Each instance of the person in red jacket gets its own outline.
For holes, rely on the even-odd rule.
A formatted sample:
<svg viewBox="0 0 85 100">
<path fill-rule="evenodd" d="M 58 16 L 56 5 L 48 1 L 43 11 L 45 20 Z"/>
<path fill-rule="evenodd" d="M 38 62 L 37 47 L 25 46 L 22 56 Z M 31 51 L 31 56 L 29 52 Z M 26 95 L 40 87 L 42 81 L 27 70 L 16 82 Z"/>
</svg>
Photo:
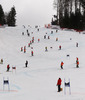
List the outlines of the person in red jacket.
<svg viewBox="0 0 85 100">
<path fill-rule="evenodd" d="M 79 61 L 77 61 L 76 66 L 78 69 L 79 67 Z"/>
<path fill-rule="evenodd" d="M 76 63 L 78 61 L 78 57 L 76 57 Z"/>
<path fill-rule="evenodd" d="M 32 50 L 31 52 L 31 56 L 35 55 L 34 54 Z"/>
<path fill-rule="evenodd" d="M 60 77 L 57 82 L 58 90 L 59 93 L 61 90 L 61 83 L 62 81 Z"/>
<path fill-rule="evenodd" d="M 24 46 L 24 53 L 26 53 L 26 46 Z"/>
<path fill-rule="evenodd" d="M 61 65 L 61 69 L 63 69 L 63 64 L 64 64 L 62 60 Z"/>
<path fill-rule="evenodd" d="M 8 63 L 7 67 L 7 71 L 9 71 L 10 67 Z"/>
<path fill-rule="evenodd" d="M 76 65 L 78 61 L 78 57 L 76 57 Z"/>
<path fill-rule="evenodd" d="M 59 47 L 59 50 L 61 50 L 61 44 Z"/>
<path fill-rule="evenodd" d="M 23 51 L 23 47 L 21 47 L 21 51 Z"/>
<path fill-rule="evenodd" d="M 40 42 L 40 39 L 38 39 L 38 42 Z"/>
<path fill-rule="evenodd" d="M 77 56 L 76 58 L 76 66 L 78 69 L 79 65 L 79 60 Z"/>
</svg>

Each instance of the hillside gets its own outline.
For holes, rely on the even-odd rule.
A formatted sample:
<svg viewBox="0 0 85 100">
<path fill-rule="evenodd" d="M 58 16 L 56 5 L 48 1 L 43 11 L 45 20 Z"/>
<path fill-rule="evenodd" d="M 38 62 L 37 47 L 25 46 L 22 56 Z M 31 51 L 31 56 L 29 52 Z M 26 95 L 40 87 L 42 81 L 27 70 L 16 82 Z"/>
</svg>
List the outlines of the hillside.
<svg viewBox="0 0 85 100">
<path fill-rule="evenodd" d="M 70 31 L 58 30 L 58 32 L 57 33 L 55 29 L 47 29 L 43 27 L 40 28 L 39 31 L 35 28 L 31 28 L 27 27 L 28 28 L 18 27 L 14 28 L 10 27 L 5 27 L 7 28 L 0 28 L 0 59 L 3 59 L 3 64 L 0 64 L 0 96 L 1 100 L 50 100 L 84 100 L 85 98 L 85 78 L 84 80 L 85 72 L 85 55 L 84 57 L 85 51 L 85 34 L 79 33 L 74 31 Z M 71 90 L 71 95 L 69 95 L 69 89 L 70 88 L 66 87 L 66 96 L 64 93 L 64 78 L 65 79 L 67 83 L 70 78 Z M 62 86 L 63 90 L 59 93 L 57 92 L 57 88 L 56 84 L 59 77 L 62 79 Z M 8 85 L 4 85 L 4 92 L 3 89 L 3 78 L 6 79 L 8 78 L 9 80 L 10 91 L 8 91 Z M 76 57 L 80 58 L 79 59 L 79 68 L 76 68 Z M 34 43 L 31 44 L 31 47 L 28 47 L 28 43 L 32 40 L 32 37 L 34 37 Z M 26 46 L 26 53 L 22 52 L 21 51 L 21 47 L 23 47 Z M 6 73 L 7 68 L 7 64 L 10 64 L 10 71 Z M 60 64 L 62 60 L 64 63 L 63 69 L 60 68 Z M 25 68 L 25 63 L 27 59 L 28 61 L 28 66 L 29 67 Z M 33 51 L 35 56 L 31 56 L 31 51 Z M 30 36 L 27 35 L 27 29 L 29 30 Z M 12 72 L 12 67 L 16 67 L 16 72 L 14 69 Z M 76 45 L 77 41 L 79 45 L 77 48 Z M 46 46 L 48 50 L 46 53 L 45 48 Z M 61 50 L 58 49 L 61 44 Z M 46 39 L 44 39 L 45 34 L 46 35 Z M 22 32 L 24 32 L 24 35 L 22 35 Z M 49 35 L 50 39 L 47 39 Z M 58 38 L 58 41 L 56 41 L 56 38 Z M 39 43 L 38 39 L 40 39 Z M 50 32 L 53 31 L 53 33 Z M 69 57 L 66 56 L 69 55 Z"/>
</svg>

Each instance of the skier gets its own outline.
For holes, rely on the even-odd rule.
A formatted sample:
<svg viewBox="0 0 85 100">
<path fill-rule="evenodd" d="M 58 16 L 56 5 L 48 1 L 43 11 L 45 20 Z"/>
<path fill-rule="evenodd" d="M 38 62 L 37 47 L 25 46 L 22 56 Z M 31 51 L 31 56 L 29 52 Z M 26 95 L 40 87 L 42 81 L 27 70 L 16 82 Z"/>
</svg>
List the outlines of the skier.
<svg viewBox="0 0 85 100">
<path fill-rule="evenodd" d="M 78 61 L 78 57 L 76 57 L 76 64 Z"/>
<path fill-rule="evenodd" d="M 49 35 L 48 38 L 49 39 L 50 39 Z"/>
<path fill-rule="evenodd" d="M 0 63 L 3 64 L 3 60 L 2 58 Z"/>
<path fill-rule="evenodd" d="M 34 40 L 32 38 L 32 43 L 34 43 Z"/>
<path fill-rule="evenodd" d="M 59 50 L 61 50 L 61 44 L 59 47 Z"/>
<path fill-rule="evenodd" d="M 28 34 L 28 29 L 27 32 Z"/>
<path fill-rule="evenodd" d="M 57 82 L 58 90 L 59 93 L 61 90 L 61 83 L 62 81 L 60 77 Z"/>
<path fill-rule="evenodd" d="M 26 46 L 24 46 L 24 53 L 26 53 Z"/>
<path fill-rule="evenodd" d="M 45 51 L 48 51 L 47 48 L 48 47 L 45 47 Z"/>
<path fill-rule="evenodd" d="M 58 38 L 56 38 L 56 41 L 58 41 Z"/>
<path fill-rule="evenodd" d="M 51 34 L 53 34 L 53 31 L 51 31 Z"/>
<path fill-rule="evenodd" d="M 27 68 L 28 63 L 27 59 L 25 65 Z"/>
<path fill-rule="evenodd" d="M 34 37 L 32 37 L 32 40 L 34 40 Z"/>
<path fill-rule="evenodd" d="M 40 39 L 38 39 L 38 42 L 40 42 Z"/>
<path fill-rule="evenodd" d="M 61 69 L 63 69 L 63 64 L 64 64 L 62 60 L 61 65 Z"/>
<path fill-rule="evenodd" d="M 44 35 L 44 39 L 46 39 L 46 35 Z"/>
<path fill-rule="evenodd" d="M 8 63 L 7 67 L 7 71 L 9 71 L 10 67 Z"/>
<path fill-rule="evenodd" d="M 24 24 L 23 27 L 25 28 Z"/>
<path fill-rule="evenodd" d="M 30 33 L 27 33 L 28 36 L 30 36 Z"/>
<path fill-rule="evenodd" d="M 59 30 L 56 30 L 56 34 L 58 31 Z"/>
<path fill-rule="evenodd" d="M 22 35 L 24 35 L 24 32 L 22 32 Z"/>
<path fill-rule="evenodd" d="M 78 43 L 76 43 L 76 47 L 78 47 Z"/>
<path fill-rule="evenodd" d="M 32 37 L 32 43 L 34 43 L 34 37 Z"/>
<path fill-rule="evenodd" d="M 77 61 L 76 66 L 76 68 L 79 68 L 79 61 Z"/>
<path fill-rule="evenodd" d="M 30 44 L 32 44 L 32 41 L 30 41 Z"/>
<path fill-rule="evenodd" d="M 39 28 L 36 30 L 39 31 Z"/>
<path fill-rule="evenodd" d="M 31 56 L 33 56 L 34 55 L 32 50 L 31 52 Z"/>
<path fill-rule="evenodd" d="M 69 39 L 72 40 L 72 38 Z"/>
<path fill-rule="evenodd" d="M 23 47 L 21 47 L 21 51 L 23 51 Z"/>
<path fill-rule="evenodd" d="M 28 47 L 30 47 L 30 43 L 28 43 Z"/>
</svg>

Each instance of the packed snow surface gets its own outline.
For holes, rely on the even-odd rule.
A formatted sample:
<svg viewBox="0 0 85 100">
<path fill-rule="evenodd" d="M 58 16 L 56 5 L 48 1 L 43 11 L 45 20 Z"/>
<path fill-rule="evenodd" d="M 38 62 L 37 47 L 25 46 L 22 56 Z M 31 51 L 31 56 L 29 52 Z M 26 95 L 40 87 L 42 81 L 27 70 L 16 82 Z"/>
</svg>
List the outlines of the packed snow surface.
<svg viewBox="0 0 85 100">
<path fill-rule="evenodd" d="M 85 34 L 80 33 L 73 31 L 58 30 L 56 33 L 56 29 L 47 29 L 43 27 L 40 27 L 38 32 L 37 28 L 27 27 L 26 28 L 20 27 L 14 27 L 16 28 L 11 27 L 8 27 L 4 28 L 0 28 L 0 59 L 3 59 L 3 64 L 0 64 L 0 100 L 85 100 Z M 62 83 L 61 87 L 63 88 L 63 91 L 59 92 L 57 92 L 57 88 L 56 84 L 59 77 L 62 79 Z M 64 78 L 67 83 L 70 79 L 70 86 L 71 94 L 69 94 L 69 87 L 66 87 L 66 94 L 64 93 L 65 89 L 64 84 Z M 76 57 L 80 58 L 79 59 L 79 68 L 76 68 Z M 32 39 L 33 36 L 34 38 L 34 43 L 32 43 L 29 48 L 28 46 L 28 42 L 29 44 Z M 26 52 L 25 54 L 23 50 L 21 53 L 21 47 L 25 48 L 23 47 L 26 46 Z M 6 72 L 8 63 L 9 65 L 10 63 L 10 71 Z M 8 80 L 10 84 L 3 84 L 4 80 Z M 62 60 L 64 63 L 63 68 L 62 70 L 60 66 Z M 26 60 L 28 60 L 28 66 L 26 69 L 25 64 Z M 33 51 L 35 56 L 31 56 L 31 51 Z M 27 34 L 27 30 L 29 31 L 30 35 L 29 37 Z M 46 46 L 48 51 L 44 51 Z M 11 68 L 16 66 L 16 70 Z M 61 44 L 61 50 L 58 49 Z M 76 47 L 76 43 L 78 43 L 78 47 Z M 45 34 L 46 35 L 46 39 L 44 39 Z M 24 32 L 24 35 L 22 35 L 22 32 Z M 49 35 L 50 39 L 47 39 Z M 58 41 L 56 41 L 56 38 L 58 38 Z M 40 41 L 37 40 L 40 39 Z"/>
</svg>

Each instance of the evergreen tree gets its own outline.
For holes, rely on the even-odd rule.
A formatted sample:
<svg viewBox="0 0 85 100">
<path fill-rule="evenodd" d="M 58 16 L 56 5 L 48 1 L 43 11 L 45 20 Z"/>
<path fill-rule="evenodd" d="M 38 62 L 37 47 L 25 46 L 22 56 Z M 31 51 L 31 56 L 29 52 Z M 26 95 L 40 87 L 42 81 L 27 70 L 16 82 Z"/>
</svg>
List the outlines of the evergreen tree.
<svg viewBox="0 0 85 100">
<path fill-rule="evenodd" d="M 65 14 L 63 18 L 63 27 L 66 27 L 64 28 L 69 27 L 69 15 L 67 9 L 65 10 Z"/>
<path fill-rule="evenodd" d="M 16 11 L 14 5 L 11 9 L 11 10 L 8 14 L 7 18 L 7 22 L 8 26 L 16 26 L 16 18 L 15 20 L 16 15 Z"/>
<path fill-rule="evenodd" d="M 58 21 L 56 22 L 60 21 L 59 22 L 60 27 L 71 28 L 80 30 L 85 29 L 85 0 L 54 0 L 54 5 L 56 6 L 53 6 L 57 8 L 57 15 L 58 19 L 57 17 Z"/>
<path fill-rule="evenodd" d="M 73 12 L 70 14 L 69 23 L 69 28 L 74 29 L 75 27 L 75 14 Z"/>
<path fill-rule="evenodd" d="M 2 6 L 0 4 L 0 24 L 3 25 L 4 25 L 4 12 Z"/>
<path fill-rule="evenodd" d="M 79 0 L 81 3 L 83 8 L 85 9 L 85 0 Z"/>
<path fill-rule="evenodd" d="M 4 17 L 4 24 L 7 24 L 7 18 L 8 14 L 9 13 L 5 12 Z"/>
<path fill-rule="evenodd" d="M 75 29 L 82 29 L 82 23 L 81 20 L 82 22 L 82 17 L 81 13 L 79 9 L 76 9 L 75 14 Z"/>
<path fill-rule="evenodd" d="M 85 10 L 82 17 L 82 22 L 84 27 L 83 30 L 85 27 Z"/>
</svg>

